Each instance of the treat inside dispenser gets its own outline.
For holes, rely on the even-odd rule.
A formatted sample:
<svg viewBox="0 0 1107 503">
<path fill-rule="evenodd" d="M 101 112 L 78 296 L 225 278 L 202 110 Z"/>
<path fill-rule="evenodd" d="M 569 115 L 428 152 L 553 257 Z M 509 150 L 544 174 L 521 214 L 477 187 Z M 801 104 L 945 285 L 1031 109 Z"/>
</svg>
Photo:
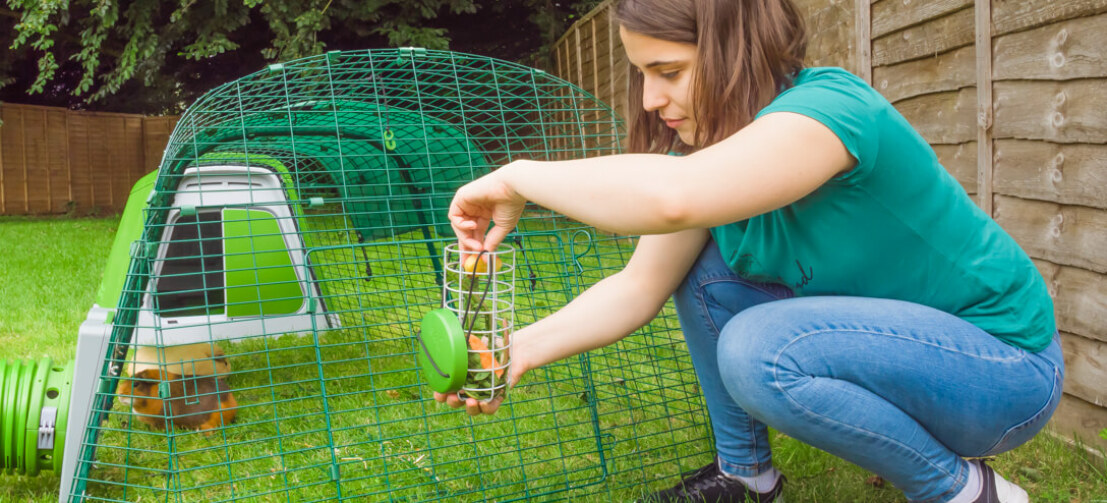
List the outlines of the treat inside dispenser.
<svg viewBox="0 0 1107 503">
<path fill-rule="evenodd" d="M 514 285 L 515 281 L 514 248 L 504 244 L 494 251 L 469 251 L 452 244 L 445 247 L 443 265 L 444 273 L 442 307 L 428 312 L 424 318 L 419 336 L 420 348 L 418 359 L 429 384 L 436 391 L 443 393 L 458 392 L 460 396 L 488 401 L 506 392 L 510 357 L 511 335 L 514 329 Z"/>
</svg>

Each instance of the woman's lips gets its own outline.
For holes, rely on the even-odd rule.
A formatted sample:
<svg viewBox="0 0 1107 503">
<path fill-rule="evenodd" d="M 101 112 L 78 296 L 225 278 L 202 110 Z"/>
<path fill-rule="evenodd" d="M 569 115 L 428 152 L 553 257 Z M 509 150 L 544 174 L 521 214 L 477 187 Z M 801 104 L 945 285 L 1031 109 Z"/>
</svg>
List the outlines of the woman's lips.
<svg viewBox="0 0 1107 503">
<path fill-rule="evenodd" d="M 685 119 L 663 119 L 665 123 L 669 128 L 676 129 L 685 122 Z"/>
</svg>

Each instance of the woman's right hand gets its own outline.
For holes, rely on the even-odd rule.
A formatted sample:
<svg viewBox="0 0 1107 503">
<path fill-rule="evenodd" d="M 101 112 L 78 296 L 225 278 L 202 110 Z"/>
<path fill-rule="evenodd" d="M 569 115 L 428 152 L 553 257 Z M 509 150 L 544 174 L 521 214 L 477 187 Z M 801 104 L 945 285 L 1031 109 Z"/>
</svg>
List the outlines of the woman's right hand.
<svg viewBox="0 0 1107 503">
<path fill-rule="evenodd" d="M 448 217 L 462 247 L 468 250 L 484 250 L 493 251 L 514 228 L 521 216 L 527 200 L 517 193 L 506 181 L 506 171 L 513 164 L 526 161 L 516 161 L 465 185 L 458 189 L 450 205 Z M 490 223 L 495 225 L 489 230 Z"/>
</svg>

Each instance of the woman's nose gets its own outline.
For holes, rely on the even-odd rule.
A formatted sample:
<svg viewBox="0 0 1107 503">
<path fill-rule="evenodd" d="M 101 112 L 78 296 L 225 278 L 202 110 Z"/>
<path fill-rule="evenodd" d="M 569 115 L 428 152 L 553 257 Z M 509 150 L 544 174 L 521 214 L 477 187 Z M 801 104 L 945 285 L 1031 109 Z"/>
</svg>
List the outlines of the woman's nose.
<svg viewBox="0 0 1107 503">
<path fill-rule="evenodd" d="M 663 108 L 668 102 L 667 96 L 660 90 L 656 84 L 650 84 L 649 79 L 645 79 L 643 83 L 643 98 L 642 96 L 643 107 L 646 111 L 651 112 Z"/>
</svg>

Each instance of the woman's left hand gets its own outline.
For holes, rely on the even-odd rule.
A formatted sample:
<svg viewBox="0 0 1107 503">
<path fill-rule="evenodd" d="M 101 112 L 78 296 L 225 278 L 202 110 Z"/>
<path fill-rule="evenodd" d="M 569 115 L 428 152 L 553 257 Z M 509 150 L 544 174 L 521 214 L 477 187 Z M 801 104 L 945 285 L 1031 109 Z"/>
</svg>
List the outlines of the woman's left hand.
<svg viewBox="0 0 1107 503">
<path fill-rule="evenodd" d="M 454 408 L 465 407 L 467 413 L 471 416 L 477 416 L 483 414 L 491 415 L 495 413 L 505 399 L 505 393 L 511 390 L 533 366 L 527 350 L 531 347 L 526 343 L 530 340 L 521 334 L 527 329 L 523 329 L 512 336 L 511 355 L 507 373 L 507 386 L 503 393 L 487 402 L 483 402 L 471 397 L 462 397 L 457 393 L 446 393 L 434 392 L 434 398 L 438 403 L 442 403 Z"/>
<path fill-rule="evenodd" d="M 462 247 L 469 250 L 484 250 L 493 251 L 514 228 L 522 214 L 527 201 L 507 183 L 505 174 L 512 163 L 463 186 L 456 192 L 448 212 L 448 217 Z M 489 230 L 490 223 L 495 225 Z"/>
</svg>

